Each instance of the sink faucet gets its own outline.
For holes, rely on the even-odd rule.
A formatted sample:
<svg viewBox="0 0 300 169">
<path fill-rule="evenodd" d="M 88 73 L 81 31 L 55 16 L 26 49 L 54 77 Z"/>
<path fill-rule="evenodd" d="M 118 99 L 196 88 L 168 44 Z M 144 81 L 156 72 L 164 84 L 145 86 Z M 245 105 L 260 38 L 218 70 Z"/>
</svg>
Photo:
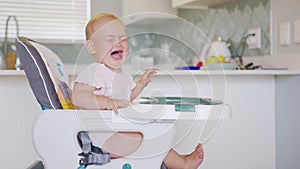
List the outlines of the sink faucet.
<svg viewBox="0 0 300 169">
<path fill-rule="evenodd" d="M 13 18 L 15 20 L 16 28 L 16 35 L 19 36 L 19 26 L 18 21 L 16 16 L 11 15 L 9 16 L 8 17 L 6 21 L 5 34 L 5 36 L 3 44 L 3 54 L 5 58 L 6 56 L 6 55 L 8 51 L 8 27 L 10 19 Z M 16 70 L 20 70 L 21 66 L 21 64 L 19 56 L 17 54 L 16 58 L 16 62 L 15 66 Z"/>
</svg>

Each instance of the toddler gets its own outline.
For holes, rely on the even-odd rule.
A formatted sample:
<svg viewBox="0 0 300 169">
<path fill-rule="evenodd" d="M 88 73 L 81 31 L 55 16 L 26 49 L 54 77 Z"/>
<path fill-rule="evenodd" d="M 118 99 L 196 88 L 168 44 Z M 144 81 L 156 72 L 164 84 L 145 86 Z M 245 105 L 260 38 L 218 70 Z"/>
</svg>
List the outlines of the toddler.
<svg viewBox="0 0 300 169">
<path fill-rule="evenodd" d="M 129 106 L 132 100 L 134 100 L 151 81 L 151 76 L 156 72 L 156 68 L 151 68 L 145 71 L 145 72 L 137 82 L 135 82 L 129 73 L 122 71 L 121 66 L 128 56 L 128 44 L 124 25 L 118 18 L 111 14 L 98 14 L 89 21 L 86 27 L 86 49 L 93 57 L 95 62 L 86 67 L 77 77 L 73 84 L 72 97 L 72 101 L 75 106 L 84 109 L 101 109 L 114 110 L 115 113 L 119 113 L 116 109 Z M 140 132 L 95 133 L 89 132 L 91 139 L 106 152 L 110 152 L 111 158 L 117 158 L 128 155 L 136 150 L 142 142 L 143 136 Z M 165 167 L 172 169 L 196 169 L 202 163 L 204 156 L 204 152 L 201 144 L 198 144 L 194 151 L 190 154 L 186 155 L 180 155 L 172 149 L 168 153 L 164 160 Z"/>
</svg>

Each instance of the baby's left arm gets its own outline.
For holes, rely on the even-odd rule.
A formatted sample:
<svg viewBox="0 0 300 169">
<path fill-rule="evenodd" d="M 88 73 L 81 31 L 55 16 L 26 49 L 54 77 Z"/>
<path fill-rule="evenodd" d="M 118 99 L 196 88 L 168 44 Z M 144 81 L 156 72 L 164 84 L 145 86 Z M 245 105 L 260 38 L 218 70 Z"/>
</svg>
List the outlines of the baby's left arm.
<svg viewBox="0 0 300 169">
<path fill-rule="evenodd" d="M 155 74 L 157 69 L 155 68 L 149 68 L 151 69 L 147 69 L 140 79 L 137 82 L 135 88 L 133 88 L 131 95 L 131 101 L 135 99 L 143 90 L 151 81 L 152 79 L 152 75 Z"/>
</svg>

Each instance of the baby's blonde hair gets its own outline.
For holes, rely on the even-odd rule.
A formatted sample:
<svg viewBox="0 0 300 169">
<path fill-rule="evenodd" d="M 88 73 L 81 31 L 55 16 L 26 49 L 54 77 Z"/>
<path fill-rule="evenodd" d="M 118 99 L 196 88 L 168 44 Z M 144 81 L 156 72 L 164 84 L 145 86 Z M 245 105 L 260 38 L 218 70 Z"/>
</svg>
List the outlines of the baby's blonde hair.
<svg viewBox="0 0 300 169">
<path fill-rule="evenodd" d="M 107 21 L 116 20 L 120 20 L 115 15 L 107 13 L 101 13 L 94 16 L 94 17 L 90 19 L 86 26 L 85 31 L 86 36 L 86 40 L 89 40 L 92 35 L 96 30 L 94 29 L 96 29 L 95 25 L 98 23 Z"/>
</svg>

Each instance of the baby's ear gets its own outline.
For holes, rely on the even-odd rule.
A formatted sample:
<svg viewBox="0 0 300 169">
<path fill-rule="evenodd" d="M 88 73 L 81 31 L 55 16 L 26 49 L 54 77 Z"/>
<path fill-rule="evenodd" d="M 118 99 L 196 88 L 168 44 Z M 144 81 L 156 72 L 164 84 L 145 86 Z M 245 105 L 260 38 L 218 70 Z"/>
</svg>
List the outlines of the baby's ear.
<svg viewBox="0 0 300 169">
<path fill-rule="evenodd" d="M 89 53 L 93 55 L 97 52 L 96 51 L 95 46 L 93 41 L 89 40 L 87 40 L 86 43 L 86 48 Z"/>
</svg>

